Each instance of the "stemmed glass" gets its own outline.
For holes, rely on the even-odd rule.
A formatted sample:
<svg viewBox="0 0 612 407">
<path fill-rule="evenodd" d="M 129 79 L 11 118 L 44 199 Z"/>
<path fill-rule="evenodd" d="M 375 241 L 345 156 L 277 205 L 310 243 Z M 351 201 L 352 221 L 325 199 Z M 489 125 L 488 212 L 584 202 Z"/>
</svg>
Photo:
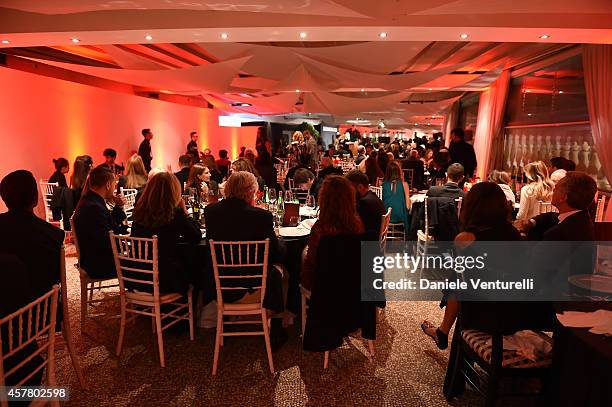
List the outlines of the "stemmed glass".
<svg viewBox="0 0 612 407">
<path fill-rule="evenodd" d="M 269 191 L 269 200 L 272 207 L 276 207 L 273 205 L 275 205 L 277 198 L 277 194 L 275 189 L 274 188 L 270 188 Z"/>
</svg>

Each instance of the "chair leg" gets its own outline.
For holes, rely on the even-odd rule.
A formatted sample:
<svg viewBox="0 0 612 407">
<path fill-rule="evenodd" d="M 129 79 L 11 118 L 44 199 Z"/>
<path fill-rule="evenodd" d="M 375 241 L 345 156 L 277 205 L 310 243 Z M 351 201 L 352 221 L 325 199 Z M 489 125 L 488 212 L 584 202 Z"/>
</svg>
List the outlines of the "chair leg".
<svg viewBox="0 0 612 407">
<path fill-rule="evenodd" d="M 154 308 L 157 336 L 158 347 L 160 362 L 161 367 L 165 367 L 164 347 L 163 342 L 163 335 L 161 321 L 161 314 L 160 305 L 156 304 Z"/>
<path fill-rule="evenodd" d="M 72 338 L 72 334 L 70 326 L 70 323 L 65 320 L 68 318 L 68 315 L 64 315 L 64 319 L 62 323 L 62 333 L 68 349 L 74 369 L 81 387 L 84 388 L 86 387 L 84 378 L 82 370 L 79 362 L 77 358 L 76 352 Z"/>
<path fill-rule="evenodd" d="M 190 340 L 193 341 L 194 339 L 194 315 L 193 296 L 193 292 L 191 288 L 190 288 L 188 292 L 189 318 Z"/>
<path fill-rule="evenodd" d="M 323 368 L 326 369 L 328 368 L 329 361 L 329 357 L 330 353 L 329 351 L 325 351 L 324 356 L 324 364 Z"/>
<path fill-rule="evenodd" d="M 306 298 L 304 294 L 301 294 L 301 329 L 302 341 L 304 338 L 305 329 L 306 323 L 306 314 L 307 316 L 306 307 Z"/>
<path fill-rule="evenodd" d="M 81 331 L 84 331 L 83 330 L 87 316 L 88 309 L 87 308 L 87 284 L 85 281 L 81 280 L 81 299 L 80 297 L 81 303 Z"/>
<path fill-rule="evenodd" d="M 217 325 L 215 343 L 214 356 L 213 361 L 212 376 L 216 375 L 218 363 L 219 353 L 220 348 L 221 344 L 223 329 L 223 313 L 219 310 L 217 314 Z"/>
<path fill-rule="evenodd" d="M 374 341 L 369 339 L 367 341 L 369 350 L 371 357 L 374 357 L 375 355 L 375 350 Z"/>
<path fill-rule="evenodd" d="M 496 375 L 497 374 L 493 373 L 489 375 L 487 386 L 485 402 L 485 407 L 495 407 L 497 400 L 498 380 Z"/>
<path fill-rule="evenodd" d="M 274 367 L 272 354 L 270 342 L 269 323 L 268 317 L 265 309 L 262 309 L 262 320 L 264 336 L 266 349 L 268 360 L 270 371 L 274 375 Z"/>
<path fill-rule="evenodd" d="M 156 332 L 156 328 L 155 319 L 154 317 L 151 317 L 152 331 L 152 333 L 155 333 Z"/>
<path fill-rule="evenodd" d="M 120 314 L 120 328 L 118 342 L 116 350 L 116 356 L 119 356 L 121 354 L 124 337 L 125 332 L 126 318 L 126 303 L 124 297 L 122 296 L 120 300 L 121 305 L 119 306 L 121 307 Z"/>
</svg>

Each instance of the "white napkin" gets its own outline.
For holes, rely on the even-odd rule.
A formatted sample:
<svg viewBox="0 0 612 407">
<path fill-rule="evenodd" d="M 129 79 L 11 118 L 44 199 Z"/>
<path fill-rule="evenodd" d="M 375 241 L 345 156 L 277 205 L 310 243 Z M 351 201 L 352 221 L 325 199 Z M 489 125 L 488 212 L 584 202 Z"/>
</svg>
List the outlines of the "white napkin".
<svg viewBox="0 0 612 407">
<path fill-rule="evenodd" d="M 588 331 L 595 334 L 612 335 L 612 311 L 602 309 L 592 312 L 565 311 L 563 314 L 557 314 L 557 318 L 565 327 L 588 328 L 593 328 Z"/>
</svg>

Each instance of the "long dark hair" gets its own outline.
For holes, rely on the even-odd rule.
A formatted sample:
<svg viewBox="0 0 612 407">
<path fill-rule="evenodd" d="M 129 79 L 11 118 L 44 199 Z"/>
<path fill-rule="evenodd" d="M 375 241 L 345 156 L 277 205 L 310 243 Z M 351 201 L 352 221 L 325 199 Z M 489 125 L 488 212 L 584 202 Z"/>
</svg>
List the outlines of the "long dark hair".
<svg viewBox="0 0 612 407">
<path fill-rule="evenodd" d="M 319 195 L 320 214 L 318 222 L 322 228 L 323 233 L 335 234 L 352 233 L 363 233 L 364 227 L 356 209 L 355 191 L 353 186 L 346 178 L 336 175 L 325 176 Z"/>
<path fill-rule="evenodd" d="M 492 182 L 480 182 L 473 186 L 463 201 L 460 217 L 463 226 L 466 231 L 487 229 L 508 222 L 510 218 L 510 207 L 505 194 L 497 184 Z"/>
<path fill-rule="evenodd" d="M 73 171 L 70 182 L 71 188 L 77 190 L 82 190 L 84 187 L 88 176 L 92 166 L 93 162 L 90 156 L 85 155 L 83 156 L 78 156 L 75 160 L 73 167 Z"/>
<path fill-rule="evenodd" d="M 65 158 L 61 157 L 57 159 L 53 159 L 53 161 L 56 171 L 60 171 L 65 167 L 69 167 L 69 163 L 67 159 Z"/>
<path fill-rule="evenodd" d="M 380 148 L 378 151 L 377 160 L 378 165 L 383 173 L 386 173 L 387 167 L 390 161 L 388 156 L 384 149 Z"/>
</svg>

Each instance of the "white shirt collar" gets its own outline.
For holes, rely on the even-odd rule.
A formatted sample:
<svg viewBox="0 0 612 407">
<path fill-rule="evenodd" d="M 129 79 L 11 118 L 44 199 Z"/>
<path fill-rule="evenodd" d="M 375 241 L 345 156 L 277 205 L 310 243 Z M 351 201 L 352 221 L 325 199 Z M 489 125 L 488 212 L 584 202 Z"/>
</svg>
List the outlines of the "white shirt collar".
<svg viewBox="0 0 612 407">
<path fill-rule="evenodd" d="M 559 224 L 561 223 L 570 216 L 576 213 L 580 212 L 580 210 L 575 210 L 567 212 L 566 212 L 562 214 L 559 214 L 558 218 L 559 222 Z"/>
</svg>

